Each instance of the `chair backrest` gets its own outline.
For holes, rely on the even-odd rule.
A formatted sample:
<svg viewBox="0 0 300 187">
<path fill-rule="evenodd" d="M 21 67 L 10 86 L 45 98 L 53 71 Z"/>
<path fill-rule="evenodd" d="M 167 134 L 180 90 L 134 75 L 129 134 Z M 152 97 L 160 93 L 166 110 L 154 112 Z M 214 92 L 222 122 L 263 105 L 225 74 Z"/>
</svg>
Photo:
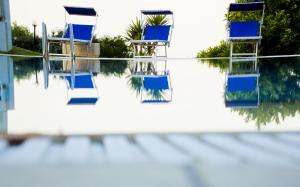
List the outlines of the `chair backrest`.
<svg viewBox="0 0 300 187">
<path fill-rule="evenodd" d="M 256 76 L 242 77 L 238 77 L 234 76 L 236 77 L 228 77 L 227 84 L 227 91 L 232 92 L 247 92 L 254 91 L 256 90 L 258 85 L 257 86 L 257 81 L 258 77 Z"/>
<path fill-rule="evenodd" d="M 93 33 L 94 25 L 86 25 L 76 24 L 72 24 L 73 28 L 73 31 L 74 39 L 83 40 L 91 41 L 93 36 Z M 66 30 L 64 38 L 70 38 L 70 24 L 68 24 Z"/>
<path fill-rule="evenodd" d="M 142 39 L 147 40 L 158 40 L 169 41 L 169 37 L 171 26 L 172 25 L 163 25 L 151 26 L 147 25 L 149 26 L 145 26 L 143 36 L 144 38 Z"/>
<path fill-rule="evenodd" d="M 143 81 L 143 85 L 146 90 L 168 90 L 169 88 L 168 77 L 166 76 L 151 77 L 153 76 L 149 77 L 144 77 Z"/>
<path fill-rule="evenodd" d="M 259 36 L 259 21 L 246 21 L 242 22 L 230 22 L 230 37 L 254 37 Z"/>
<path fill-rule="evenodd" d="M 83 75 L 75 75 L 75 80 L 74 89 L 83 88 L 87 88 L 87 89 L 91 88 L 89 89 L 95 88 L 92 78 L 92 75 L 90 74 L 85 74 Z M 65 76 L 66 81 L 67 79 L 68 85 L 70 88 L 72 84 L 72 76 Z"/>
</svg>

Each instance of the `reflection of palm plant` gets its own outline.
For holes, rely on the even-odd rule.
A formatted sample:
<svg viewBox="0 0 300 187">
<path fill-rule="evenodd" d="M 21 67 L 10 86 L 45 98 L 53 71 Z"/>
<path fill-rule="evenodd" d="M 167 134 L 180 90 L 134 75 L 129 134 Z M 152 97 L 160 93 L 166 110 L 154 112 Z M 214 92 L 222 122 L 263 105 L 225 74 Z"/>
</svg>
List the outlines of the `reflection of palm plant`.
<svg viewBox="0 0 300 187">
<path fill-rule="evenodd" d="M 152 75 L 155 74 L 155 69 L 152 62 L 146 63 L 141 62 L 139 63 L 131 63 L 129 66 L 130 75 L 128 76 L 129 78 L 128 83 L 133 90 L 135 91 L 137 96 L 140 94 L 141 94 L 142 86 L 143 86 L 142 81 L 143 81 L 141 77 L 132 77 L 131 75 Z M 147 95 L 148 95 L 153 99 L 155 99 L 160 100 L 164 98 L 164 94 L 162 90 L 147 90 Z"/>
<path fill-rule="evenodd" d="M 137 96 L 141 93 L 142 87 L 142 78 L 138 77 L 130 77 L 128 81 L 129 86 L 136 92 L 136 96 Z"/>
<path fill-rule="evenodd" d="M 108 76 L 112 76 L 111 75 L 119 77 L 123 75 L 124 74 L 127 67 L 128 66 L 127 61 L 122 61 L 106 60 L 102 60 L 100 64 L 101 74 Z"/>
<path fill-rule="evenodd" d="M 166 94 L 164 90 L 146 90 L 147 95 L 152 99 L 155 100 L 164 100 L 165 96 L 165 94 Z"/>
</svg>

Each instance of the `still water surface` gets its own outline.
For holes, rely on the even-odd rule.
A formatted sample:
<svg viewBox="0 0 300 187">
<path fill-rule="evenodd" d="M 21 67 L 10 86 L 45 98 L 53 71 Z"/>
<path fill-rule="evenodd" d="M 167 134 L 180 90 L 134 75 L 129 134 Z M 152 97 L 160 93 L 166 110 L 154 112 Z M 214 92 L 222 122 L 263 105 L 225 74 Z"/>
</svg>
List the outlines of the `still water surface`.
<svg viewBox="0 0 300 187">
<path fill-rule="evenodd" d="M 258 81 L 259 97 L 259 105 L 254 108 L 235 108 L 225 107 L 224 97 L 228 60 L 205 61 L 187 60 L 169 60 L 165 69 L 163 64 L 158 64 L 157 69 L 169 71 L 171 83 L 173 90 L 171 103 L 141 103 L 141 85 L 140 78 L 132 77 L 143 67 L 136 67 L 134 63 L 126 61 L 112 61 L 108 60 L 83 62 L 76 62 L 76 71 L 92 71 L 99 98 L 98 102 L 94 105 L 67 105 L 68 98 L 66 81 L 63 77 L 56 74 L 48 74 L 43 71 L 43 59 L 19 59 L 13 58 L 14 93 L 14 110 L 8 111 L 8 133 L 26 133 L 31 132 L 53 134 L 61 133 L 65 134 L 74 133 L 82 134 L 146 132 L 189 132 L 252 131 L 300 131 L 300 58 L 259 59 L 259 77 Z M 65 61 L 51 61 L 50 65 L 53 72 L 68 72 L 70 65 Z M 167 97 L 167 93 L 146 93 L 146 97 Z M 144 71 L 151 71 L 151 67 L 145 64 Z M 48 83 L 44 81 L 48 79 Z"/>
</svg>

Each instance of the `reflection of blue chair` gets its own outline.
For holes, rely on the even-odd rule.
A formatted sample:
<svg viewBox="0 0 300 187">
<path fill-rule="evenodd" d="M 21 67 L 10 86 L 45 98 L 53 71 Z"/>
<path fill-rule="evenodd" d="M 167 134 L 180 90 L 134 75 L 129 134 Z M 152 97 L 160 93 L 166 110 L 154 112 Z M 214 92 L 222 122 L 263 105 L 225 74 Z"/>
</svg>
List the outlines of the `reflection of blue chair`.
<svg viewBox="0 0 300 187">
<path fill-rule="evenodd" d="M 67 82 L 68 93 L 67 95 L 68 99 L 68 103 L 69 105 L 84 104 L 96 104 L 96 101 L 97 103 L 99 97 L 98 95 L 98 91 L 93 79 L 93 75 L 91 73 L 87 74 L 86 73 L 83 73 L 79 74 L 75 74 L 75 76 L 69 75 L 65 76 L 66 84 Z M 86 91 L 92 91 L 92 90 L 96 92 L 96 94 L 93 93 L 94 96 L 85 96 L 87 95 L 79 96 L 69 96 L 70 94 L 69 92 L 79 91 L 81 93 L 79 94 L 83 94 L 81 92 L 85 90 Z"/>
<path fill-rule="evenodd" d="M 227 107 L 231 107 L 250 108 L 258 107 L 259 103 L 259 88 L 258 84 L 259 74 L 245 74 L 243 75 L 228 75 L 226 82 L 225 95 L 224 94 L 226 108 Z"/>
<path fill-rule="evenodd" d="M 142 83 L 141 102 L 144 103 L 152 103 L 171 102 L 172 100 L 172 94 L 173 90 L 171 84 L 170 76 L 168 72 L 167 74 L 161 75 L 155 75 L 143 76 L 142 79 Z M 147 97 L 146 100 L 144 95 L 148 96 Z"/>
<path fill-rule="evenodd" d="M 142 10 L 141 13 L 142 15 L 143 32 L 142 38 L 139 40 L 132 40 L 131 43 L 136 47 L 132 48 L 134 49 L 134 57 L 148 57 L 146 56 L 141 56 L 141 52 L 135 51 L 137 49 L 135 48 L 140 49 L 135 46 L 150 46 L 154 47 L 154 56 L 157 57 L 157 47 L 160 46 L 164 47 L 164 55 L 158 57 L 167 57 L 167 46 L 169 46 L 171 41 L 171 37 L 173 28 L 174 27 L 173 12 L 169 10 Z M 153 15 L 170 15 L 172 18 L 172 24 L 170 25 L 146 25 L 145 21 L 143 18 L 143 16 L 151 16 Z"/>
<path fill-rule="evenodd" d="M 229 31 L 230 51 L 230 73 L 232 69 L 232 62 L 240 62 L 249 61 L 254 63 L 254 68 L 256 71 L 257 63 L 258 47 L 259 43 L 262 38 L 261 33 L 263 23 L 264 13 L 264 2 L 250 2 L 246 3 L 231 3 L 229 7 L 228 17 L 229 25 Z M 256 20 L 252 21 L 231 21 L 230 18 L 231 12 L 243 12 L 245 11 L 261 11 L 262 13 L 260 21 Z M 249 43 L 254 45 L 254 51 L 249 53 L 250 52 L 244 53 L 235 53 L 234 50 L 235 43 L 242 43 Z"/>
<path fill-rule="evenodd" d="M 87 44 L 87 48 L 91 45 L 96 24 L 89 25 L 87 24 L 79 24 L 67 23 L 67 19 L 66 21 L 65 19 L 66 25 L 64 32 L 63 37 L 48 37 L 47 35 L 47 31 L 45 23 L 43 23 L 43 36 L 42 40 L 43 46 L 43 56 L 45 57 L 49 57 L 49 55 L 59 55 L 57 54 L 53 54 L 49 53 L 50 45 L 50 43 L 69 43 L 70 45 L 70 52 L 71 52 L 70 56 L 75 57 L 75 43 L 82 43 Z M 69 15 L 82 16 L 87 16 L 98 17 L 98 15 L 94 8 L 78 7 L 73 7 L 65 6 L 64 8 Z"/>
</svg>

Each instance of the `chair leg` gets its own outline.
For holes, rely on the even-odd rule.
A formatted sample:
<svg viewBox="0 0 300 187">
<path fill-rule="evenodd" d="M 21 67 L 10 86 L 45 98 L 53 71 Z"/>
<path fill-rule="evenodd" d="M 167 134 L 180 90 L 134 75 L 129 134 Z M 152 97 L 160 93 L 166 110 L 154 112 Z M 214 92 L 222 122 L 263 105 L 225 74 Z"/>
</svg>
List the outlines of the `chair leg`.
<svg viewBox="0 0 300 187">
<path fill-rule="evenodd" d="M 229 73 L 231 73 L 232 69 L 232 64 L 233 58 L 232 60 L 233 54 L 233 43 L 234 42 L 230 41 L 230 54 L 229 67 Z"/>
<path fill-rule="evenodd" d="M 259 42 L 257 41 L 255 45 L 255 55 L 256 53 L 255 58 L 255 63 L 254 68 L 256 72 L 257 69 L 257 64 L 258 58 L 257 60 L 258 54 L 258 48 Z"/>
<path fill-rule="evenodd" d="M 45 58 L 48 62 L 49 56 L 49 48 L 47 36 L 47 30 L 46 25 L 43 21 L 42 26 L 42 44 L 43 54 L 43 58 Z"/>
<path fill-rule="evenodd" d="M 74 25 L 70 24 L 70 42 L 71 54 L 71 58 L 74 59 L 75 59 L 75 46 L 74 39 L 73 26 Z"/>
</svg>

